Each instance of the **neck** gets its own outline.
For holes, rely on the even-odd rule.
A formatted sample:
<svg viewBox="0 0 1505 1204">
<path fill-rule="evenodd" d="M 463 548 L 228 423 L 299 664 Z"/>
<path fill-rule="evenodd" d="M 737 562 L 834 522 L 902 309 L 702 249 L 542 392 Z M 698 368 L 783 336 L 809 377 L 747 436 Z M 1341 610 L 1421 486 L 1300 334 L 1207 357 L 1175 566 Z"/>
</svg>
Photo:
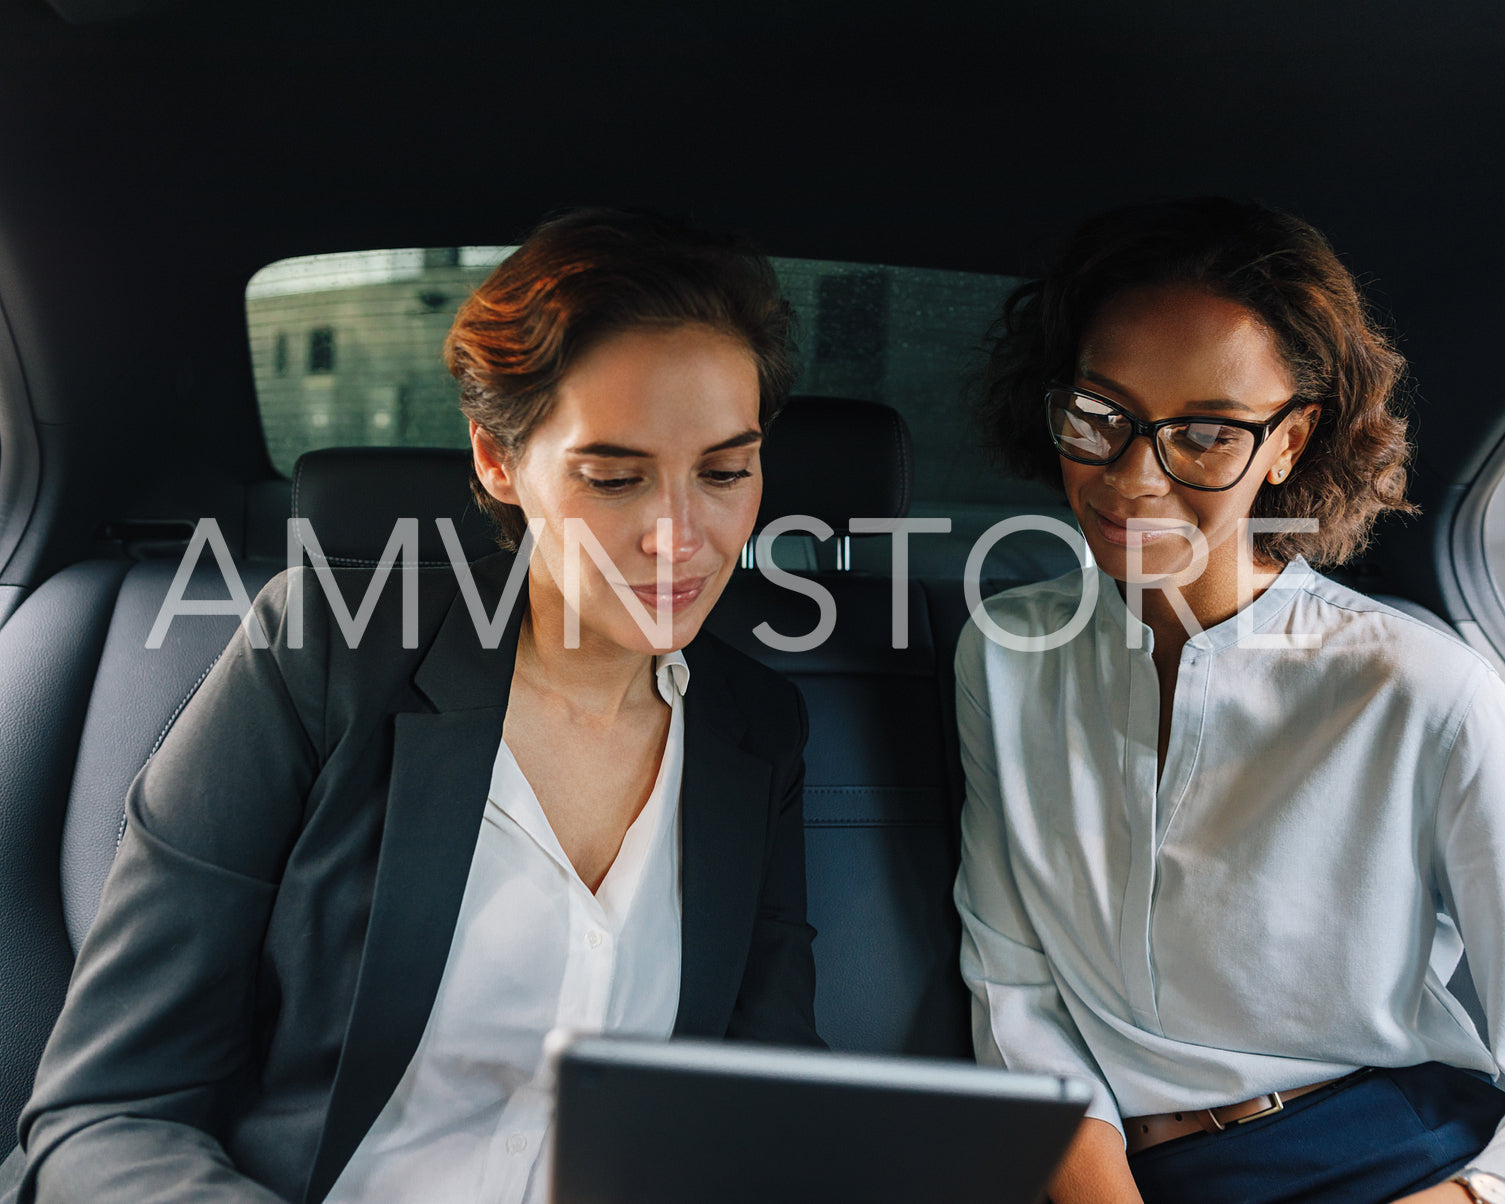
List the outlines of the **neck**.
<svg viewBox="0 0 1505 1204">
<path fill-rule="evenodd" d="M 1184 619 L 1187 612 L 1198 628 L 1205 630 L 1224 622 L 1249 605 L 1273 583 L 1284 566 L 1271 561 L 1255 561 L 1252 573 L 1241 575 L 1224 567 L 1211 565 L 1193 580 L 1162 586 L 1146 586 L 1139 593 L 1137 616 L 1154 632 L 1156 650 L 1171 647 L 1179 649 L 1195 632 Z M 1118 587 L 1127 600 L 1131 599 L 1123 582 Z M 1178 597 L 1183 613 L 1177 613 Z"/>
<path fill-rule="evenodd" d="M 653 679 L 653 656 L 622 647 L 581 626 L 578 648 L 566 648 L 564 637 L 564 609 L 562 596 L 542 582 L 536 585 L 530 573 L 528 613 L 520 632 L 514 673 L 536 693 L 564 700 L 572 712 L 599 722 L 611 722 L 627 707 L 647 701 L 658 701 Z"/>
</svg>

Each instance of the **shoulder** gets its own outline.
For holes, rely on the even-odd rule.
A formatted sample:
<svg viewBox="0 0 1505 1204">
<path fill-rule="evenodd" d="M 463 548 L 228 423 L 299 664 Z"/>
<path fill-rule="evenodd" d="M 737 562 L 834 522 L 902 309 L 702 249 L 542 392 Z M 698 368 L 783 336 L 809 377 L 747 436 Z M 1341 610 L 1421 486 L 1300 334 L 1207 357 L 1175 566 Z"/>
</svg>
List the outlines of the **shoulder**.
<svg viewBox="0 0 1505 1204">
<path fill-rule="evenodd" d="M 276 574 L 259 593 L 251 606 L 267 651 L 290 685 L 322 690 L 330 680 L 347 679 L 361 683 L 410 677 L 456 605 L 462 605 L 460 569 L 453 566 L 394 566 L 387 570 L 371 567 L 295 567 Z M 487 616 L 495 609 L 515 557 L 504 552 L 465 566 Z M 259 647 L 257 631 L 248 633 L 252 648 Z"/>
<path fill-rule="evenodd" d="M 804 742 L 807 726 L 806 709 L 799 688 L 785 676 L 741 652 L 703 629 L 683 651 L 692 671 L 688 697 L 694 699 L 698 690 L 715 705 L 731 707 L 746 725 L 748 743 L 776 748 Z"/>
<path fill-rule="evenodd" d="M 1083 601 L 1084 590 L 1099 587 L 1095 570 L 1090 576 L 1079 568 L 1056 578 L 1014 587 L 984 599 L 979 609 L 995 623 L 1007 630 L 1022 635 L 1035 635 L 1056 631 L 1068 625 L 1077 615 Z M 974 610 L 974 620 L 969 626 L 975 629 L 978 625 Z"/>
<path fill-rule="evenodd" d="M 1418 690 L 1439 689 L 1454 698 L 1463 684 L 1499 680 L 1492 666 L 1453 632 L 1441 629 L 1428 619 L 1353 590 L 1311 569 L 1296 590 L 1285 623 L 1292 634 L 1307 633 L 1321 637 L 1321 654 L 1330 662 L 1372 667 L 1382 672 L 1397 685 L 1406 684 Z"/>
<path fill-rule="evenodd" d="M 416 565 L 407 568 L 399 564 L 383 568 L 371 566 L 325 566 L 317 570 L 305 565 L 284 569 L 269 580 L 252 603 L 258 615 L 271 619 L 276 629 L 282 629 L 293 608 L 303 608 L 304 616 L 322 625 L 337 624 L 339 611 L 356 618 L 361 610 L 370 608 L 368 623 L 374 631 L 401 620 L 405 607 L 415 608 L 421 624 L 436 626 L 461 588 L 456 566 Z M 510 553 L 499 553 L 464 566 L 483 591 L 498 597 L 515 557 Z"/>
<path fill-rule="evenodd" d="M 956 666 L 958 673 L 978 671 L 990 657 L 1007 657 L 1012 650 L 985 635 L 983 619 L 1002 630 L 1021 637 L 1038 637 L 1061 631 L 1073 623 L 1082 605 L 1084 588 L 1090 588 L 1083 569 L 1077 568 L 1057 578 L 1013 587 L 985 598 L 963 626 L 957 643 Z"/>
<path fill-rule="evenodd" d="M 1499 709 L 1505 688 L 1493 666 L 1461 639 L 1424 618 L 1358 592 L 1311 570 L 1285 580 L 1290 600 L 1271 610 L 1253 634 L 1259 639 L 1252 648 L 1234 653 L 1228 667 L 1237 671 L 1238 694 L 1252 710 L 1277 714 L 1305 704 L 1314 723 L 1324 716 L 1368 716 L 1376 740 L 1393 741 L 1409 731 L 1434 753 L 1444 755 L 1469 714 L 1484 700 L 1483 713 Z M 1289 637 L 1292 647 L 1267 651 L 1266 637 Z"/>
</svg>

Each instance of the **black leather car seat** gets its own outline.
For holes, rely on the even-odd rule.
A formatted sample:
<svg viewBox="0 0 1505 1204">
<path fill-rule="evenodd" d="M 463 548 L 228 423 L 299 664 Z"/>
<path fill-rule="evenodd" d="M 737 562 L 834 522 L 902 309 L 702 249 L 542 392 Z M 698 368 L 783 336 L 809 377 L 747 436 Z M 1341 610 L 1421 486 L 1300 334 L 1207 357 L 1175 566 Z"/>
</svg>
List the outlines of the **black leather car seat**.
<svg viewBox="0 0 1505 1204">
<path fill-rule="evenodd" d="M 809 916 L 816 929 L 817 1026 L 828 1042 L 837 1049 L 970 1057 L 967 993 L 958 973 L 959 925 L 950 897 L 956 870 L 959 775 L 946 725 L 945 673 L 952 652 L 937 645 L 927 594 L 916 580 L 900 586 L 908 610 L 907 647 L 893 647 L 894 585 L 889 574 L 851 571 L 852 554 L 826 552 L 826 566 L 793 573 L 801 581 L 830 592 L 836 620 L 828 638 L 808 651 L 781 651 L 754 634 L 761 623 L 783 636 L 807 635 L 820 617 L 816 602 L 751 567 L 736 572 L 707 627 L 738 648 L 791 677 L 803 691 L 810 714 L 805 801 Z M 914 472 L 909 434 L 899 413 L 881 404 L 833 399 L 795 399 L 772 425 L 764 450 L 765 495 L 758 529 L 785 515 L 808 515 L 831 526 L 829 542 L 844 546 L 854 518 L 897 519 L 908 514 Z M 889 564 L 887 549 L 862 559 Z M 849 536 L 887 543 L 888 535 Z"/>
<path fill-rule="evenodd" d="M 71 566 L 46 581 L 27 598 L 0 632 L 0 917 L 0 1154 L 13 1148 L 16 1117 L 31 1088 L 34 1071 L 64 995 L 76 949 L 91 922 L 120 834 L 126 788 L 227 641 L 238 620 L 228 615 L 178 616 L 159 650 L 144 647 L 177 566 L 169 562 L 92 561 Z M 187 597 L 225 598 L 225 582 L 211 558 L 193 574 Z M 279 566 L 262 560 L 236 566 L 243 588 L 252 595 Z"/>
</svg>

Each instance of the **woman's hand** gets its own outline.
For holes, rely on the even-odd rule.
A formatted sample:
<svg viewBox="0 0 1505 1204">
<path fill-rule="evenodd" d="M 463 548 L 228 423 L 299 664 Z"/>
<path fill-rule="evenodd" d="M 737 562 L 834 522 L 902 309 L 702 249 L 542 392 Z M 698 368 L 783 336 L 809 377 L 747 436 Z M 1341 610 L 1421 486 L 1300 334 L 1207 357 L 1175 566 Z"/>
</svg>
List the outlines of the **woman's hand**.
<svg viewBox="0 0 1505 1204">
<path fill-rule="evenodd" d="M 1129 1169 L 1122 1136 L 1114 1126 L 1105 1121 L 1089 1118 L 1082 1121 L 1050 1184 L 1049 1195 L 1052 1204 L 1143 1204 Z"/>
<path fill-rule="evenodd" d="M 1446 1182 L 1396 1200 L 1393 1204 L 1471 1204 L 1472 1198 L 1470 1194 L 1462 1185 L 1452 1182 Z"/>
</svg>

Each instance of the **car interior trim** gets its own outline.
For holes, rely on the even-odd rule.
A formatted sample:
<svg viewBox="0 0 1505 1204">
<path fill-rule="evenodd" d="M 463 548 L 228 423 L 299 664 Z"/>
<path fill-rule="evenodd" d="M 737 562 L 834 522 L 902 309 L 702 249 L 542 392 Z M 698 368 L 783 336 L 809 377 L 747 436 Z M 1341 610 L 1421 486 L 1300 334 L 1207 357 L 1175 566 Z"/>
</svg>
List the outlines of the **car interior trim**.
<svg viewBox="0 0 1505 1204">
<path fill-rule="evenodd" d="M 6 568 L 19 545 L 36 503 L 41 473 L 39 449 L 26 382 L 4 304 L 0 301 L 0 577 L 4 576 Z M 0 595 L 0 624 L 16 604 Z"/>
</svg>

